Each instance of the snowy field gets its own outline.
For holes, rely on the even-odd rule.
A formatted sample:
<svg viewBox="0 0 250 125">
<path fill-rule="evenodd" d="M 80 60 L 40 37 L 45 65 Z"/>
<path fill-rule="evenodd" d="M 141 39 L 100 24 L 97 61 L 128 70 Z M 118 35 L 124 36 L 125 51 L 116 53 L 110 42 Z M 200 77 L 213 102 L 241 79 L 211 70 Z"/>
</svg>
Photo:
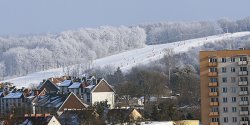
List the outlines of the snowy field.
<svg viewBox="0 0 250 125">
<path fill-rule="evenodd" d="M 173 49 L 174 53 L 179 53 L 187 51 L 189 48 L 194 47 L 200 46 L 206 43 L 217 42 L 215 41 L 226 39 L 237 38 L 245 36 L 250 35 L 250 32 L 240 32 L 236 33 L 231 33 L 218 35 L 201 38 L 182 41 L 172 43 L 153 45 L 149 45 L 142 48 L 124 52 L 106 57 L 94 60 L 92 66 L 93 67 L 103 67 L 109 65 L 115 67 L 120 67 L 122 71 L 126 71 L 130 69 L 134 66 L 141 64 L 146 64 L 152 61 L 158 60 L 164 56 L 164 49 L 169 49 L 167 48 Z M 31 84 L 37 84 L 43 80 L 48 78 L 51 77 L 61 76 L 65 74 L 63 68 L 57 68 L 59 69 L 54 69 L 38 72 L 32 73 L 25 76 L 15 78 L 6 80 L 2 82 L 10 82 L 14 83 L 15 86 L 20 87 L 27 87 Z"/>
</svg>

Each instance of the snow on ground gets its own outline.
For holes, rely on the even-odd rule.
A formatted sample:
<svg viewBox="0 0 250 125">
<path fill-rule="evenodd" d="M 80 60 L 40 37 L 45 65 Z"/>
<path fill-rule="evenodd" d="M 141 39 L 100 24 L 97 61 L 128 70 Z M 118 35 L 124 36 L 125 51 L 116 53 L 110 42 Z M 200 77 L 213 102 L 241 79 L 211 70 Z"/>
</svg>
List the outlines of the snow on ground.
<svg viewBox="0 0 250 125">
<path fill-rule="evenodd" d="M 170 121 L 152 121 L 147 123 L 143 122 L 142 121 L 141 125 L 174 125 L 174 122 Z"/>
<path fill-rule="evenodd" d="M 164 50 L 168 48 L 172 49 L 176 53 L 184 52 L 188 50 L 189 48 L 193 47 L 200 46 L 206 43 L 217 42 L 215 41 L 226 39 L 237 38 L 245 36 L 250 35 L 250 32 L 237 32 L 239 33 L 234 33 L 230 34 L 230 33 L 212 36 L 201 38 L 193 39 L 182 41 L 172 43 L 153 45 L 149 45 L 142 48 L 124 52 L 106 57 L 94 60 L 92 66 L 93 67 L 103 67 L 109 65 L 115 67 L 120 67 L 122 71 L 126 71 L 130 69 L 134 66 L 141 64 L 146 64 L 152 61 L 158 60 L 164 56 Z M 15 78 L 6 80 L 2 82 L 10 82 L 14 83 L 15 86 L 20 87 L 27 87 L 31 84 L 37 84 L 43 80 L 49 78 L 49 77 L 53 77 L 65 75 L 64 69 L 63 68 L 60 68 L 56 69 L 51 69 L 49 70 L 32 73 L 25 76 Z"/>
</svg>

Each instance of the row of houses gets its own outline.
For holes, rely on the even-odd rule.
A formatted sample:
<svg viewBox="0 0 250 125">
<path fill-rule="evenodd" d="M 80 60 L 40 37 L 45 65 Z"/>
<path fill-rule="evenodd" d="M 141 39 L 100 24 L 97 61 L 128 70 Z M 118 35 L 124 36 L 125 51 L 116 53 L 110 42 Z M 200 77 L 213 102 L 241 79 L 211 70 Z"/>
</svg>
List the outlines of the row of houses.
<svg viewBox="0 0 250 125">
<path fill-rule="evenodd" d="M 0 112 L 2 116 L 7 116 L 12 113 L 16 111 L 20 108 L 25 109 L 23 113 L 52 113 L 54 114 L 59 112 L 60 106 L 62 106 L 72 94 L 77 97 L 77 100 L 81 100 L 85 105 L 93 105 L 98 102 L 106 101 L 110 109 L 114 108 L 115 99 L 115 93 L 112 87 L 108 84 L 106 80 L 102 79 L 97 79 L 92 76 L 88 78 L 85 77 L 77 81 L 69 78 L 50 78 L 44 81 L 38 86 L 36 90 L 26 90 L 28 89 L 18 90 L 14 89 L 10 90 L 10 88 L 5 88 L 4 91 L 0 92 Z M 71 101 L 72 106 L 74 104 L 73 101 Z"/>
<path fill-rule="evenodd" d="M 56 125 L 65 124 L 87 124 L 84 122 L 91 122 L 91 124 L 104 124 L 108 122 L 112 123 L 116 122 L 118 123 L 122 121 L 141 121 L 143 118 L 140 112 L 135 109 L 114 109 L 115 105 L 115 92 L 105 79 L 97 79 L 91 75 L 90 77 L 76 78 L 67 77 L 55 78 L 50 78 L 41 82 L 36 89 L 31 90 L 26 88 L 18 89 L 12 86 L 4 86 L 0 88 L 0 122 L 2 123 L 27 125 L 34 124 L 51 124 Z M 99 102 L 104 102 L 108 104 L 104 112 L 105 116 L 99 116 L 104 114 L 98 114 L 93 106 Z"/>
</svg>

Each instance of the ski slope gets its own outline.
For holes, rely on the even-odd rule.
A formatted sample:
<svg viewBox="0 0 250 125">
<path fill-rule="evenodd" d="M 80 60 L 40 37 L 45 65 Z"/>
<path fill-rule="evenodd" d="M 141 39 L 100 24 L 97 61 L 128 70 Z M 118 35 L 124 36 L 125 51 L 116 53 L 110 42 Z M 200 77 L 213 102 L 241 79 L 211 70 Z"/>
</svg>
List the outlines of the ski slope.
<svg viewBox="0 0 250 125">
<path fill-rule="evenodd" d="M 143 48 L 133 50 L 124 52 L 106 57 L 94 60 L 92 66 L 90 67 L 103 67 L 109 65 L 115 67 L 120 67 L 122 71 L 126 71 L 130 69 L 134 66 L 141 64 L 146 64 L 152 61 L 158 60 L 164 56 L 164 50 L 167 49 L 173 49 L 174 53 L 179 53 L 187 51 L 189 48 L 194 47 L 200 46 L 206 43 L 208 43 L 215 42 L 219 40 L 237 38 L 245 36 L 250 35 L 250 32 L 240 32 L 236 33 L 230 33 L 212 36 L 201 38 L 193 39 L 182 41 L 172 43 L 153 45 L 148 45 Z M 37 84 L 43 80 L 49 78 L 49 77 L 53 77 L 65 75 L 64 70 L 63 68 L 56 68 L 58 69 L 54 69 L 38 72 L 32 73 L 25 76 L 15 78 L 6 80 L 1 82 L 12 82 L 16 86 L 19 88 L 22 87 L 27 87 L 32 84 Z"/>
</svg>

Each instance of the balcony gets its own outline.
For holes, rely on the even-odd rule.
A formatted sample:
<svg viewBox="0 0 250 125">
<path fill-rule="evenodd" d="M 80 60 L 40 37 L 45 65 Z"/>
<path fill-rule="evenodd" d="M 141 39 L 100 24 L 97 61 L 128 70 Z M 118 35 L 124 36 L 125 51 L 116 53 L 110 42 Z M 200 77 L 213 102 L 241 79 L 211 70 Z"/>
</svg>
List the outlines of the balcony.
<svg viewBox="0 0 250 125">
<path fill-rule="evenodd" d="M 239 71 L 239 75 L 241 76 L 248 75 L 248 71 Z"/>
<path fill-rule="evenodd" d="M 249 121 L 240 121 L 240 125 L 248 125 L 249 123 Z"/>
<path fill-rule="evenodd" d="M 238 65 L 247 65 L 247 61 L 240 61 L 239 60 Z"/>
<path fill-rule="evenodd" d="M 207 86 L 212 87 L 217 87 L 218 86 L 218 82 L 209 82 L 209 85 Z"/>
<path fill-rule="evenodd" d="M 209 116 L 214 116 L 212 117 L 219 116 L 219 112 L 211 112 L 210 111 Z"/>
<path fill-rule="evenodd" d="M 209 72 L 208 75 L 210 77 L 216 77 L 218 75 L 217 72 Z"/>
<path fill-rule="evenodd" d="M 246 81 L 240 81 L 238 85 L 241 86 L 247 86 L 248 84 L 248 82 Z"/>
<path fill-rule="evenodd" d="M 240 90 L 239 95 L 248 95 L 248 91 L 241 91 Z"/>
<path fill-rule="evenodd" d="M 247 101 L 240 101 L 239 104 L 240 106 L 244 106 L 249 105 L 249 102 Z"/>
<path fill-rule="evenodd" d="M 208 125 L 219 125 L 219 122 L 210 122 L 210 124 Z"/>
<path fill-rule="evenodd" d="M 209 92 L 209 96 L 212 97 L 218 96 L 218 92 Z"/>
<path fill-rule="evenodd" d="M 208 65 L 209 67 L 213 67 L 217 66 L 217 62 L 209 62 Z"/>
<path fill-rule="evenodd" d="M 249 115 L 249 111 L 240 111 L 240 113 L 238 114 L 243 115 Z"/>
<path fill-rule="evenodd" d="M 219 102 L 210 102 L 210 106 L 219 106 Z"/>
</svg>

